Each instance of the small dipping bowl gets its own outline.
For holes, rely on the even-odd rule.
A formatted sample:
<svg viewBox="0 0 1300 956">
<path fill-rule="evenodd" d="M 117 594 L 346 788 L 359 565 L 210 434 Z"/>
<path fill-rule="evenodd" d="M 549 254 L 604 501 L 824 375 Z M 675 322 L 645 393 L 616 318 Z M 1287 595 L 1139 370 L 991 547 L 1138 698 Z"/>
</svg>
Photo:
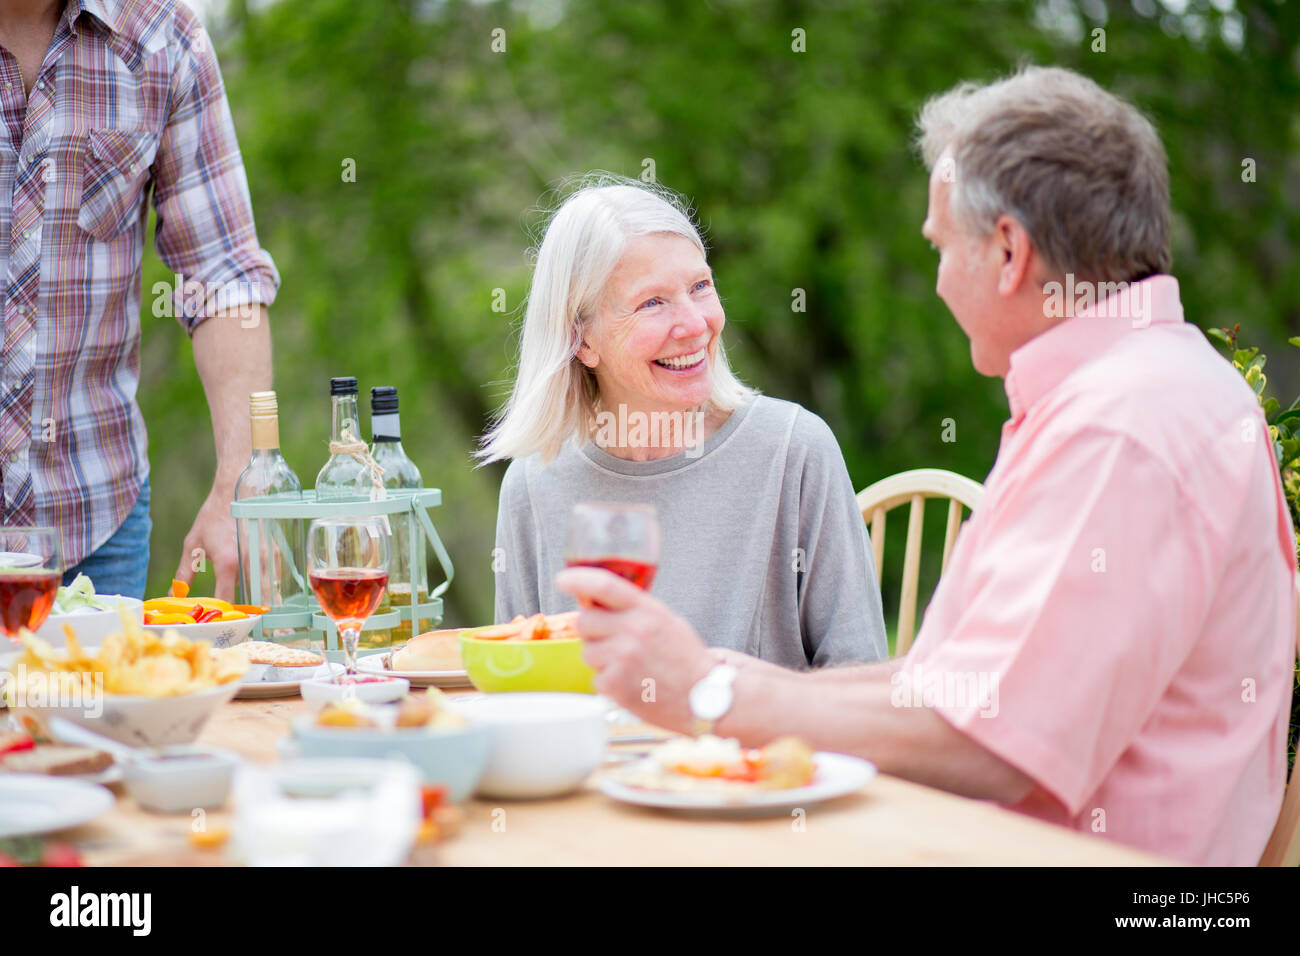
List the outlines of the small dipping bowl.
<svg viewBox="0 0 1300 956">
<path fill-rule="evenodd" d="M 314 712 L 322 709 L 327 703 L 340 701 L 349 695 L 369 704 L 389 703 L 400 700 L 411 690 L 408 679 L 360 673 L 351 677 L 344 675 L 337 678 L 341 681 L 357 680 L 354 684 L 336 683 L 332 679 L 314 678 L 302 682 L 299 686 L 303 699 Z"/>
<path fill-rule="evenodd" d="M 220 809 L 229 798 L 234 772 L 241 762 L 240 756 L 231 751 L 196 745 L 179 745 L 155 749 L 141 759 L 124 763 L 124 782 L 127 792 L 145 809 L 160 813 L 190 812 L 195 809 Z"/>
</svg>

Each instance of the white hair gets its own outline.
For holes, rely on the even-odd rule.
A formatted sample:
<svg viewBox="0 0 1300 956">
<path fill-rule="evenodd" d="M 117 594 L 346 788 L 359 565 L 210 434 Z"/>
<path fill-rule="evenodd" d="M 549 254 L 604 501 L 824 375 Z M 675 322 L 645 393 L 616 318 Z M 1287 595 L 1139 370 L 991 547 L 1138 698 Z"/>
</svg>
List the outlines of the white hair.
<svg viewBox="0 0 1300 956">
<path fill-rule="evenodd" d="M 653 234 L 672 234 L 689 240 L 704 254 L 705 246 L 685 201 L 670 189 L 607 173 L 592 173 L 577 179 L 576 188 L 552 215 L 537 253 L 521 336 L 519 359 L 512 393 L 476 452 L 481 464 L 540 453 L 545 461 L 554 458 L 569 441 L 582 442 L 591 435 L 599 403 L 599 390 L 594 373 L 576 358 L 586 328 L 598 316 L 606 284 L 631 237 Z M 734 410 L 756 393 L 734 377 L 720 342 L 713 369 L 713 389 L 705 407 L 724 412 Z"/>
</svg>

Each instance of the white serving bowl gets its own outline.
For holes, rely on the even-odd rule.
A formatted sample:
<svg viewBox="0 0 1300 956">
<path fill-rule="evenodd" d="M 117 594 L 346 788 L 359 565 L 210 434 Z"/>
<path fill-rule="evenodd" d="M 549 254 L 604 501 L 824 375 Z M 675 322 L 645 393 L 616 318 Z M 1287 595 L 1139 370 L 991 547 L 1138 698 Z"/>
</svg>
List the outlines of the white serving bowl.
<svg viewBox="0 0 1300 956">
<path fill-rule="evenodd" d="M 30 699 L 17 698 L 12 712 L 26 728 L 33 721 L 41 735 L 50 736 L 45 720 L 51 716 L 60 716 L 111 739 L 136 747 L 154 747 L 195 742 L 213 713 L 232 698 L 241 686 L 237 679 L 197 693 L 179 696 L 155 697 L 103 694 L 99 700 L 32 706 Z"/>
<path fill-rule="evenodd" d="M 190 640 L 201 640 L 208 641 L 214 649 L 227 648 L 247 641 L 258 619 L 259 615 L 251 615 L 245 619 L 229 621 L 215 621 L 199 624 L 144 625 L 144 629 L 160 635 L 172 630 Z"/>
<path fill-rule="evenodd" d="M 190 812 L 195 809 L 219 809 L 227 803 L 234 774 L 241 761 L 240 756 L 231 751 L 199 746 L 181 745 L 161 748 L 142 759 L 126 762 L 124 768 L 124 782 L 128 793 L 145 809 L 160 813 Z"/>
<path fill-rule="evenodd" d="M 503 798 L 540 798 L 560 795 L 576 789 L 602 762 L 608 739 L 606 714 L 608 701 L 588 694 L 523 692 L 494 694 L 459 701 L 452 697 L 447 705 L 475 724 L 489 728 L 492 744 L 487 766 L 476 790 L 480 796 Z"/>
<path fill-rule="evenodd" d="M 79 642 L 84 647 L 91 644 L 100 645 L 109 634 L 123 630 L 119 609 L 125 609 L 138 625 L 143 623 L 143 602 L 134 598 L 118 595 L 97 595 L 97 599 L 113 604 L 112 609 L 72 614 L 51 614 L 35 635 L 57 649 L 67 646 L 63 627 L 64 623 L 71 626 Z"/>
<path fill-rule="evenodd" d="M 332 678 L 314 677 L 300 683 L 300 693 L 307 705 L 314 711 L 321 710 L 327 703 L 340 701 L 349 696 L 353 696 L 365 703 L 372 704 L 390 703 L 401 700 L 410 691 L 410 682 L 404 678 L 387 678 L 383 680 L 349 685 L 336 683 Z"/>
</svg>

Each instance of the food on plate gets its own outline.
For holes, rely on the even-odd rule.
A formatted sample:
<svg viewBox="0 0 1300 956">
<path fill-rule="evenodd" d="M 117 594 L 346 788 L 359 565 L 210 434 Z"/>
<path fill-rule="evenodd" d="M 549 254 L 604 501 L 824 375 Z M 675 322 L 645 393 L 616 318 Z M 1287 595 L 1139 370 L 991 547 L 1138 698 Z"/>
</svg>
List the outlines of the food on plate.
<svg viewBox="0 0 1300 956">
<path fill-rule="evenodd" d="M 97 689 L 112 694 L 160 697 L 187 695 L 240 679 L 247 667 L 245 659 L 228 651 L 212 651 L 208 641 L 192 641 L 170 631 L 161 635 L 144 630 L 124 611 L 120 612 L 124 630 L 108 635 L 94 656 L 82 649 L 73 629 L 65 625 L 67 648 L 57 650 L 33 635 L 23 635 L 24 652 L 13 662 L 14 679 L 9 686 L 15 697 L 22 697 L 29 688 L 35 693 L 93 694 Z"/>
<path fill-rule="evenodd" d="M 144 605 L 144 624 L 154 626 L 181 625 L 242 620 L 265 613 L 269 608 L 263 606 L 234 604 L 211 597 L 189 598 L 189 586 L 185 582 L 173 580 L 169 596 L 145 600 Z"/>
<path fill-rule="evenodd" d="M 620 780 L 628 785 L 647 789 L 689 792 L 743 793 L 748 790 L 788 789 L 805 786 L 812 782 L 816 769 L 813 752 L 805 743 L 795 737 L 782 737 L 760 749 L 744 749 L 737 740 L 705 735 L 694 739 L 675 739 L 660 746 L 648 762 L 627 768 L 618 774 Z"/>
<path fill-rule="evenodd" d="M 391 654 L 389 669 L 395 671 L 441 671 L 464 670 L 458 637 L 461 629 L 452 629 L 427 632 L 412 639 Z"/>
<path fill-rule="evenodd" d="M 0 758 L 12 753 L 30 750 L 36 745 L 32 736 L 23 732 L 6 732 L 0 734 Z"/>
<path fill-rule="evenodd" d="M 348 698 L 341 701 L 327 703 L 316 716 L 316 726 L 332 727 L 389 729 L 420 729 L 437 730 L 463 727 L 467 719 L 446 707 L 447 697 L 435 688 L 429 688 L 425 694 L 409 694 L 398 703 L 395 712 L 393 706 L 369 705 L 356 698 Z"/>
<path fill-rule="evenodd" d="M 113 605 L 96 594 L 92 580 L 82 572 L 69 585 L 58 587 L 52 609 L 53 614 L 60 615 L 92 613 L 98 611 L 111 610 Z"/>
<path fill-rule="evenodd" d="M 318 726 L 348 728 L 378 728 L 379 724 L 368 712 L 366 705 L 355 697 L 339 701 L 328 702 L 317 715 L 316 722 Z"/>
<path fill-rule="evenodd" d="M 265 681 L 270 682 L 299 681 L 312 677 L 318 668 L 325 663 L 325 659 L 315 652 L 299 647 L 291 647 L 268 641 L 248 641 L 234 646 L 229 650 L 245 659 L 249 665 L 245 681 Z"/>
<path fill-rule="evenodd" d="M 0 770 L 9 772 L 63 776 L 99 773 L 112 765 L 114 759 L 108 753 L 88 747 L 53 744 L 43 744 L 29 749 L 0 756 Z"/>
<path fill-rule="evenodd" d="M 449 709 L 447 705 L 447 697 L 436 688 L 429 687 L 424 695 L 409 694 L 400 701 L 395 725 L 402 728 L 425 727 L 433 729 L 464 726 L 466 722 L 465 718 Z"/>
<path fill-rule="evenodd" d="M 466 629 L 460 633 L 464 636 L 480 640 L 522 641 L 580 639 L 575 626 L 579 611 L 551 615 L 537 614 L 527 617 L 518 614 L 510 623 Z"/>
</svg>

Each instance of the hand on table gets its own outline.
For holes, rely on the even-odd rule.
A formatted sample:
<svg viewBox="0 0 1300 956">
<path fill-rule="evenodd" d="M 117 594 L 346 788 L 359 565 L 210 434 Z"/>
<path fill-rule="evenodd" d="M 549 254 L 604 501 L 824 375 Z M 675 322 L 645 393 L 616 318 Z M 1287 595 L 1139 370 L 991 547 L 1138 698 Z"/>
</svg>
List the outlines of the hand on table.
<svg viewBox="0 0 1300 956">
<path fill-rule="evenodd" d="M 214 597 L 221 600 L 234 601 L 238 566 L 235 520 L 229 511 L 234 491 L 219 490 L 215 485 L 197 514 L 193 525 L 184 540 L 182 555 L 174 577 L 187 583 L 192 583 L 199 560 L 213 567 L 216 578 Z"/>
<path fill-rule="evenodd" d="M 583 641 L 583 658 L 597 673 L 595 684 L 597 691 L 649 722 L 666 729 L 690 733 L 692 722 L 688 700 L 689 689 L 719 661 L 718 652 L 706 647 L 689 623 L 640 588 L 606 570 L 578 566 L 559 572 L 555 582 L 558 590 L 598 603 L 600 607 L 582 609 L 576 624 Z"/>
</svg>

